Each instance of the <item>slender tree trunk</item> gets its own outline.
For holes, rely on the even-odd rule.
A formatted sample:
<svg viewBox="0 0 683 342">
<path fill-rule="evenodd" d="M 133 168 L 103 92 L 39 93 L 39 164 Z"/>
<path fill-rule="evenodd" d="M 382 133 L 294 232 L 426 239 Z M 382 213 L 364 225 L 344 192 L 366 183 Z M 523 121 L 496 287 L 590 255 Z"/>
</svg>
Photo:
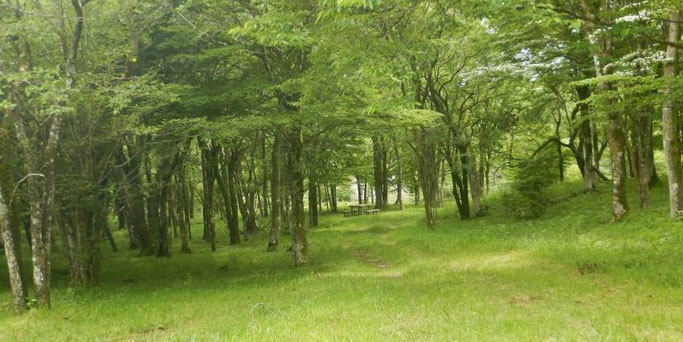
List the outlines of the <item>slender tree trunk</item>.
<svg viewBox="0 0 683 342">
<path fill-rule="evenodd" d="M 268 169 L 267 165 L 268 163 L 266 149 L 266 138 L 265 133 L 261 139 L 262 147 L 262 159 L 263 165 L 262 167 L 263 171 L 262 186 L 262 190 L 263 210 L 261 211 L 262 217 L 268 217 L 269 213 L 268 212 L 269 208 L 268 191 L 268 183 L 269 179 L 268 174 Z M 272 151 L 271 156 L 272 158 Z"/>
<path fill-rule="evenodd" d="M 143 193 L 141 160 L 143 151 L 142 152 L 140 137 L 136 142 L 130 136 L 127 144 L 128 158 L 123 155 L 123 151 L 120 152 L 120 162 L 123 166 L 125 180 L 127 184 L 126 193 L 126 199 L 129 216 L 129 224 L 130 228 L 133 232 L 140 247 L 140 256 L 149 256 L 154 254 L 150 232 L 146 218 L 144 197 Z"/>
<path fill-rule="evenodd" d="M 29 174 L 27 180 L 27 185 L 29 197 L 30 215 L 31 249 L 32 254 L 33 278 L 36 301 L 39 307 L 50 308 L 50 264 L 52 212 L 54 197 L 54 161 L 56 157 L 56 147 L 59 136 L 61 121 L 61 117 L 54 116 L 45 149 L 42 153 L 44 166 L 40 166 L 25 132 L 24 124 L 21 117 L 17 117 L 15 124 L 17 138 L 27 160 L 27 170 Z"/>
<path fill-rule="evenodd" d="M 27 296 L 27 291 L 23 275 L 23 266 L 21 261 L 20 244 L 20 240 L 18 236 L 18 230 L 16 226 L 12 226 L 9 219 L 10 215 L 8 206 L 3 196 L 3 189 L 0 187 L 0 232 L 2 236 L 2 240 L 4 247 L 9 276 L 13 307 L 16 314 L 20 314 L 28 309 Z"/>
<path fill-rule="evenodd" d="M 359 204 L 363 204 L 363 196 L 362 185 L 359 177 L 357 175 L 356 177 L 356 181 L 358 198 L 358 202 Z"/>
<path fill-rule="evenodd" d="M 123 196 L 123 192 L 120 186 L 117 186 L 115 193 L 114 209 L 117 217 L 118 223 L 118 230 L 126 229 L 126 216 L 125 197 Z"/>
<path fill-rule="evenodd" d="M 600 176 L 598 172 L 600 169 L 602 154 L 601 145 L 600 141 L 599 134 L 595 120 L 592 120 L 591 123 L 592 140 L 593 150 L 593 156 L 594 160 L 593 163 L 593 167 L 595 172 L 594 179 L 600 179 Z"/>
<path fill-rule="evenodd" d="M 232 205 L 233 199 L 231 195 L 230 183 L 230 176 L 227 165 L 229 163 L 225 159 L 225 153 L 222 153 L 221 164 L 220 168 L 216 171 L 216 177 L 223 199 L 226 225 L 230 238 L 230 245 L 240 244 L 240 240 L 237 213 L 238 212 L 234 211 Z M 232 224 L 236 221 L 237 225 Z"/>
<path fill-rule="evenodd" d="M 479 178 L 479 174 L 477 164 L 475 159 L 472 159 L 469 165 L 470 165 L 468 174 L 470 183 L 470 192 L 472 200 L 472 207 L 473 215 L 476 217 L 482 216 L 483 212 L 481 204 L 481 199 L 483 194 L 482 183 L 481 179 Z"/>
<path fill-rule="evenodd" d="M 667 79 L 667 83 L 664 89 L 665 102 L 662 109 L 662 130 L 664 150 L 666 159 L 668 180 L 669 196 L 670 216 L 674 218 L 678 217 L 683 209 L 683 182 L 681 172 L 681 155 L 679 129 L 680 124 L 680 120 L 678 112 L 674 106 L 675 100 L 672 89 L 673 88 L 674 80 L 678 73 L 677 65 L 678 61 L 678 49 L 673 45 L 668 45 L 666 54 L 667 58 L 664 74 Z M 671 9 L 668 34 L 668 42 L 673 43 L 678 43 L 680 38 L 680 27 L 681 15 L 675 7 Z"/>
<path fill-rule="evenodd" d="M 372 137 L 373 147 L 373 163 L 374 179 L 373 183 L 374 187 L 375 208 L 384 209 L 385 205 L 383 199 L 382 192 L 383 194 L 384 174 L 384 167 L 382 161 L 382 156 L 383 154 L 381 137 L 375 136 Z"/>
<path fill-rule="evenodd" d="M 626 195 L 626 181 L 627 177 L 626 172 L 625 147 L 625 137 L 621 119 L 618 113 L 610 113 L 608 116 L 608 127 L 607 131 L 610 148 L 610 152 L 612 168 L 613 196 L 612 202 L 613 216 L 613 221 L 621 221 L 628 211 L 628 207 Z"/>
<path fill-rule="evenodd" d="M 157 193 L 157 200 L 159 223 L 158 236 L 157 257 L 171 257 L 171 240 L 169 236 L 169 223 L 168 210 L 167 206 L 169 202 L 169 195 L 171 179 L 177 168 L 182 164 L 185 154 L 190 147 L 191 140 L 187 140 L 186 147 L 178 147 L 178 149 L 172 157 L 167 157 L 163 159 L 160 165 L 157 169 L 155 180 Z M 215 239 L 212 239 L 212 250 L 215 250 Z M 211 233 L 213 238 L 215 235 L 215 229 Z"/>
<path fill-rule="evenodd" d="M 644 113 L 635 113 L 631 119 L 631 145 L 632 155 L 637 183 L 637 188 L 639 196 L 639 206 L 646 209 L 649 205 L 650 172 L 649 157 L 650 152 L 648 150 L 650 147 L 649 143 L 650 139 L 647 135 L 649 133 L 648 126 L 648 114 Z"/>
<path fill-rule="evenodd" d="M 403 199 L 403 187 L 402 162 L 401 157 L 399 151 L 399 147 L 397 142 L 395 136 L 392 136 L 394 151 L 395 156 L 397 164 L 396 178 L 397 192 L 397 198 L 396 202 L 399 210 L 404 210 Z"/>
<path fill-rule="evenodd" d="M 289 176 L 287 176 L 288 172 L 282 175 L 283 185 L 281 189 L 283 190 L 281 205 L 281 209 L 284 232 L 286 234 L 293 235 L 293 230 L 291 222 L 291 207 L 290 182 Z M 288 160 L 288 156 L 287 158 L 284 160 Z"/>
<path fill-rule="evenodd" d="M 169 188 L 168 184 L 159 184 L 160 192 L 158 201 L 159 205 L 159 223 L 158 236 L 157 257 L 171 257 L 170 249 L 171 250 L 169 234 L 169 221 L 167 204 L 168 205 Z"/>
<path fill-rule="evenodd" d="M 309 176 L 308 191 L 309 223 L 309 227 L 313 228 L 318 226 L 318 221 L 319 212 L 318 214 L 317 183 L 313 177 Z"/>
<path fill-rule="evenodd" d="M 235 175 L 236 177 L 235 182 L 237 186 L 237 195 L 238 205 L 244 224 L 244 229 L 245 239 L 256 234 L 257 230 L 255 219 L 254 198 L 252 190 L 248 189 L 243 178 L 243 171 L 240 169 L 241 165 L 237 162 Z M 251 165 L 249 165 L 250 169 L 248 170 L 249 184 L 253 184 Z M 254 159 L 246 161 L 249 162 L 254 161 L 252 160 Z"/>
<path fill-rule="evenodd" d="M 330 191 L 331 205 L 331 209 L 332 213 L 337 213 L 338 211 L 338 203 L 337 198 L 336 185 L 332 184 L 334 185 L 330 185 Z"/>
<path fill-rule="evenodd" d="M 79 224 L 75 214 L 71 213 L 64 208 L 62 196 L 56 196 L 56 206 L 58 209 L 57 221 L 62 237 L 62 245 L 69 270 L 71 286 L 79 286 L 85 283 L 84 274 L 85 272 L 81 264 L 81 242 Z M 66 220 L 70 220 L 68 225 Z"/>
<path fill-rule="evenodd" d="M 167 186 L 169 187 L 168 194 L 168 203 L 167 207 L 168 211 L 168 215 L 172 228 L 173 238 L 178 238 L 179 217 L 176 209 L 178 200 L 177 199 L 177 184 L 175 184 L 175 181 L 171 180 L 171 183 Z"/>
<path fill-rule="evenodd" d="M 216 160 L 216 150 L 210 142 L 206 142 L 202 139 L 198 137 L 198 143 L 201 151 L 202 171 L 203 195 L 202 207 L 204 223 L 204 234 L 203 238 L 210 243 L 212 252 L 216 250 L 216 239 L 214 215 L 214 200 L 213 196 L 217 165 Z"/>
<path fill-rule="evenodd" d="M 319 182 L 317 182 L 317 191 L 318 209 L 318 216 L 323 212 L 323 208 L 322 204 L 323 200 L 323 195 L 321 186 Z"/>
<path fill-rule="evenodd" d="M 114 253 L 118 252 L 118 249 L 114 238 L 112 234 L 105 216 L 105 219 L 101 220 L 101 223 L 102 231 L 104 235 L 109 243 L 111 249 Z"/>
<path fill-rule="evenodd" d="M 275 131 L 271 155 L 271 202 L 272 206 L 271 211 L 271 228 L 269 236 L 268 249 L 270 251 L 276 251 L 279 244 L 280 234 L 280 218 L 281 214 L 280 209 L 280 150 L 281 141 L 280 134 L 280 126 Z"/>
<path fill-rule="evenodd" d="M 650 177 L 649 184 L 650 188 L 651 188 L 661 183 L 656 170 L 654 158 L 654 146 L 653 127 L 654 107 L 653 109 L 653 116 L 649 118 L 648 123 L 648 127 L 647 136 L 649 148 L 648 149 L 649 153 L 648 157 L 648 162 L 650 169 L 650 173 L 649 171 Z"/>
<path fill-rule="evenodd" d="M 304 192 L 304 176 L 302 166 L 303 142 L 303 134 L 301 126 L 294 126 L 291 132 L 291 144 L 288 169 L 290 173 L 290 191 L 292 199 L 292 213 L 293 225 L 292 246 L 293 262 L 295 267 L 303 265 L 307 263 L 308 242 L 306 230 L 304 224 L 305 221 L 303 200 Z"/>
<path fill-rule="evenodd" d="M 435 200 L 433 192 L 435 188 L 434 183 L 438 181 L 438 177 L 434 176 L 436 154 L 434 145 L 425 129 L 421 128 L 415 133 L 417 146 L 418 164 L 418 177 L 420 180 L 423 196 L 423 201 L 424 205 L 426 222 L 429 229 L 434 229 L 436 221 L 435 217 L 434 200 Z"/>
<path fill-rule="evenodd" d="M 187 195 L 186 191 L 187 189 L 185 173 L 185 168 L 181 167 L 176 178 L 176 189 L 178 202 L 176 205 L 176 211 L 180 214 L 179 223 L 179 233 L 181 241 L 181 246 L 180 253 L 190 254 L 192 251 L 189 242 L 189 238 L 190 222 L 188 206 L 185 202 L 187 199 Z"/>
<path fill-rule="evenodd" d="M 593 191 L 596 189 L 595 182 L 596 173 L 595 172 L 593 162 L 593 148 L 591 128 L 591 121 L 589 117 L 589 106 L 585 103 L 581 103 L 580 106 L 581 123 L 580 130 L 580 135 L 583 142 L 582 146 L 584 163 L 583 177 L 584 181 L 584 188 L 589 191 Z M 579 100 L 584 101 L 590 97 L 590 89 L 586 86 L 577 88 L 577 93 L 579 97 Z"/>
<path fill-rule="evenodd" d="M 231 244 L 240 244 L 239 225 L 239 208 L 237 187 L 238 167 L 240 160 L 240 153 L 237 151 L 231 151 L 230 154 L 228 166 L 228 187 L 230 199 L 230 211 L 232 214 L 229 219 L 228 226 L 230 234 L 230 238 Z"/>
<path fill-rule="evenodd" d="M 613 100 L 607 100 L 608 102 L 604 105 L 607 109 L 607 126 L 606 133 L 610 148 L 610 156 L 612 171 L 612 181 L 613 185 L 612 198 L 612 217 L 615 222 L 623 219 L 628 211 L 628 206 L 626 194 L 626 182 L 627 178 L 626 169 L 626 138 L 624 133 L 623 120 L 622 115 L 614 110 L 612 104 Z M 603 76 L 603 72 L 600 57 L 609 55 L 611 50 L 611 42 L 608 37 L 601 42 L 594 42 L 600 50 L 593 54 L 593 62 L 596 76 L 599 77 Z M 581 5 L 584 10 L 584 14 L 589 20 L 585 22 L 591 33 L 595 32 L 594 26 L 595 18 L 595 14 L 586 2 L 582 0 Z M 609 4 L 606 0 L 600 1 L 600 8 L 606 12 L 610 11 Z M 600 88 L 604 92 L 610 89 L 609 83 L 603 83 Z"/>
</svg>

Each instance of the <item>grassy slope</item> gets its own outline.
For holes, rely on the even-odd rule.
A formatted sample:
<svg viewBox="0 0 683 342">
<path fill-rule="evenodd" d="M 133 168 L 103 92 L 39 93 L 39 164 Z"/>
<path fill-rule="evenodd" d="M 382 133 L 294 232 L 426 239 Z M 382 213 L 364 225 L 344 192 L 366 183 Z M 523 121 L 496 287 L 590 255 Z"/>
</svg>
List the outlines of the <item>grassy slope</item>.
<svg viewBox="0 0 683 342">
<path fill-rule="evenodd" d="M 441 340 L 683 340 L 683 224 L 668 221 L 664 188 L 653 193 L 653 208 L 646 211 L 634 210 L 625 223 L 609 225 L 609 191 L 605 184 L 597 194 L 579 195 L 553 206 L 542 220 L 521 222 L 503 216 L 494 200 L 489 217 L 463 222 L 456 219 L 453 208 L 440 209 L 438 229 L 431 233 L 423 227 L 420 208 L 349 219 L 334 215 L 323 216 L 321 227 L 310 232 L 310 266 L 291 270 L 288 252 L 266 253 L 264 236 L 237 247 L 227 247 L 225 229 L 221 229 L 221 245 L 215 254 L 197 239 L 193 240 L 194 255 L 175 254 L 171 259 L 139 258 L 126 251 L 115 255 L 105 250 L 101 285 L 95 289 L 73 291 L 66 287 L 64 265 L 56 262 L 53 312 L 31 312 L 18 318 L 11 315 L 8 290 L 3 288 L 0 312 L 0 340 L 99 340 L 116 341 L 139 340 L 209 340 Z M 558 199 L 581 187 L 577 184 L 565 184 L 554 189 Z M 200 235 L 201 226 L 194 225 L 195 237 Z M 3 284 L 7 271 L 0 271 Z"/>
</svg>

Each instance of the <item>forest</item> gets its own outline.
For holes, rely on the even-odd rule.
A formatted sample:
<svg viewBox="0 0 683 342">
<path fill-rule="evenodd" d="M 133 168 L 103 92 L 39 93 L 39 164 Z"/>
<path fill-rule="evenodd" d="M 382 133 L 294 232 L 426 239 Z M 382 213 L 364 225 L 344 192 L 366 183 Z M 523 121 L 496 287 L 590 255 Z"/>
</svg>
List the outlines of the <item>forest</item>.
<svg viewBox="0 0 683 342">
<path fill-rule="evenodd" d="M 0 0 L 0 242 L 5 256 L 0 268 L 0 341 L 302 341 L 453 340 L 478 341 L 595 340 L 683 341 L 683 221 L 682 119 L 683 77 L 679 76 L 683 0 Z"/>
</svg>

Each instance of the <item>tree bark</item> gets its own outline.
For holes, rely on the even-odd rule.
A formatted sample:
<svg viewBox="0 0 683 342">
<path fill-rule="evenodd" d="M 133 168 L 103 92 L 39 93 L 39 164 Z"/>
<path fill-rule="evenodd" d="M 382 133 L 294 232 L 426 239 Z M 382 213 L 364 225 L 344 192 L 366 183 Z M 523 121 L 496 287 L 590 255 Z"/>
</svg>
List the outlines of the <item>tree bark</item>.
<svg viewBox="0 0 683 342">
<path fill-rule="evenodd" d="M 213 190 L 216 177 L 215 173 L 217 168 L 214 148 L 210 146 L 211 142 L 206 142 L 202 139 L 198 137 L 198 142 L 201 152 L 203 194 L 202 209 L 203 214 L 204 234 L 203 238 L 210 243 L 212 252 L 216 250 L 214 213 L 213 196 Z"/>
<path fill-rule="evenodd" d="M 396 204 L 397 204 L 399 210 L 404 210 L 403 199 L 403 187 L 402 162 L 399 150 L 399 146 L 395 136 L 392 135 L 393 144 L 394 150 L 397 166 L 396 174 L 397 196 Z"/>
<path fill-rule="evenodd" d="M 417 144 L 416 150 L 418 158 L 418 177 L 420 181 L 422 191 L 426 222 L 429 229 L 433 229 L 436 223 L 434 203 L 435 198 L 434 190 L 435 188 L 434 183 L 438 182 L 438 175 L 435 175 L 436 152 L 434 144 L 431 140 L 425 128 L 421 128 L 414 132 L 416 144 Z"/>
<path fill-rule="evenodd" d="M 28 172 L 27 184 L 30 210 L 31 254 L 35 295 L 38 307 L 50 308 L 50 262 L 52 213 L 54 197 L 54 180 L 55 174 L 54 163 L 61 122 L 61 117 L 55 116 L 50 128 L 46 145 L 41 153 L 42 157 L 43 167 L 39 164 L 37 157 L 26 134 L 23 119 L 17 115 L 15 126 L 18 142 L 23 151 L 26 161 L 26 168 Z"/>
<path fill-rule="evenodd" d="M 591 121 L 589 117 L 589 108 L 587 103 L 581 103 L 580 106 L 581 123 L 580 130 L 580 135 L 582 139 L 583 159 L 584 163 L 583 168 L 583 172 L 584 188 L 589 191 L 593 191 L 596 189 L 595 182 L 596 174 L 594 169 L 593 152 L 593 143 L 591 129 Z M 587 87 L 577 87 L 577 93 L 580 101 L 584 101 L 590 97 L 590 89 Z"/>
<path fill-rule="evenodd" d="M 230 237 L 230 243 L 233 245 L 240 243 L 239 220 L 238 195 L 237 188 L 238 166 L 240 162 L 240 152 L 236 150 L 231 150 L 228 160 L 227 178 L 228 180 L 228 189 L 230 200 L 230 208 L 231 216 L 229 217 L 228 226 Z"/>
<path fill-rule="evenodd" d="M 127 159 L 122 149 L 119 153 L 119 162 L 122 166 L 124 173 L 123 178 L 126 183 L 126 198 L 129 220 L 129 227 L 134 233 L 136 239 L 140 247 L 140 256 L 149 256 L 154 254 L 151 237 L 146 219 L 144 196 L 143 192 L 141 163 L 143 151 L 142 150 L 140 138 L 134 141 L 132 137 L 128 137 L 126 144 L 128 155 Z"/>
<path fill-rule="evenodd" d="M 678 73 L 677 65 L 678 61 L 678 49 L 673 45 L 667 45 L 667 60 L 664 73 L 667 83 L 664 89 L 665 102 L 662 109 L 662 130 L 664 151 L 666 159 L 668 180 L 670 216 L 674 218 L 678 217 L 683 207 L 683 182 L 681 172 L 681 156 L 679 130 L 680 120 L 678 112 L 674 106 L 675 101 L 672 90 L 675 77 Z M 677 8 L 672 8 L 670 15 L 668 35 L 668 42 L 677 43 L 680 38 L 680 27 L 681 15 Z"/>
<path fill-rule="evenodd" d="M 607 100 L 607 124 L 606 133 L 610 149 L 610 156 L 612 171 L 612 181 L 613 185 L 612 198 L 612 218 L 614 222 L 622 220 L 628 212 L 628 206 L 626 194 L 626 182 L 627 178 L 626 169 L 626 154 L 625 156 L 626 139 L 624 131 L 622 115 L 612 109 L 611 100 Z M 611 47 L 611 43 L 607 37 L 603 43 L 597 43 L 600 52 L 593 53 L 593 62 L 596 76 L 599 77 L 603 76 L 600 54 L 605 55 L 609 55 Z M 595 20 L 595 15 L 590 9 L 584 0 L 582 3 L 587 18 L 592 20 L 586 23 L 591 28 L 590 32 L 595 32 L 593 27 Z M 609 4 L 604 0 L 599 4 L 603 10 L 609 10 Z M 610 85 L 604 82 L 601 86 L 601 90 L 605 92 L 610 90 Z"/>
<path fill-rule="evenodd" d="M 288 169 L 290 173 L 290 190 L 292 202 L 292 223 L 293 227 L 292 244 L 291 248 L 293 257 L 293 263 L 295 267 L 301 266 L 307 263 L 307 259 L 308 245 L 306 229 L 304 223 L 304 204 L 303 200 L 304 192 L 304 176 L 302 166 L 303 142 L 303 134 L 301 126 L 295 126 L 291 129 L 290 138 L 290 152 L 288 160 L 289 164 Z"/>
<path fill-rule="evenodd" d="M 639 198 L 639 206 L 646 209 L 649 205 L 649 195 L 651 172 L 651 167 L 649 163 L 650 148 L 651 150 L 649 131 L 649 122 L 648 113 L 634 113 L 631 118 L 631 148 Z"/>
<path fill-rule="evenodd" d="M 279 244 L 280 226 L 280 176 L 280 152 L 281 146 L 280 127 L 277 127 L 275 131 L 273 144 L 271 154 L 271 206 L 272 204 L 271 213 L 271 227 L 269 236 L 268 249 L 270 251 L 276 251 Z"/>
<path fill-rule="evenodd" d="M 23 275 L 23 266 L 21 261 L 20 244 L 17 227 L 13 227 L 10 222 L 10 218 L 9 208 L 3 196 L 3 188 L 0 187 L 0 233 L 2 236 L 9 276 L 13 307 L 16 314 L 20 314 L 28 309 L 27 296 L 27 291 Z"/>
<path fill-rule="evenodd" d="M 338 211 L 337 191 L 336 186 L 337 185 L 333 184 L 331 185 L 330 186 L 330 190 L 331 208 L 331 212 L 333 213 L 337 213 Z"/>
<path fill-rule="evenodd" d="M 309 175 L 308 190 L 308 198 L 309 220 L 309 227 L 317 227 L 319 222 L 318 201 L 318 195 L 317 190 L 318 188 L 316 179 L 312 176 Z"/>
<path fill-rule="evenodd" d="M 187 187 L 184 167 L 181 167 L 177 176 L 176 175 L 177 198 L 178 202 L 176 205 L 176 211 L 180 214 L 179 223 L 179 233 L 181 241 L 181 246 L 180 253 L 190 254 L 192 251 L 189 242 L 190 219 L 189 214 L 188 206 L 185 202 L 187 199 Z"/>
<path fill-rule="evenodd" d="M 357 175 L 356 177 L 357 192 L 358 198 L 358 202 L 359 204 L 363 204 L 363 196 L 362 185 L 359 177 Z"/>
</svg>

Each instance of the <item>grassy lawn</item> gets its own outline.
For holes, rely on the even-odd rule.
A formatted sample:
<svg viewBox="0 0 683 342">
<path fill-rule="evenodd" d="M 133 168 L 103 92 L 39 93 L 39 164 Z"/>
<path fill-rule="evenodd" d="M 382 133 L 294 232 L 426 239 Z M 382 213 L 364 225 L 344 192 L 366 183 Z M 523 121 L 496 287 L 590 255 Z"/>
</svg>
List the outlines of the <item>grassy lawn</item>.
<svg viewBox="0 0 683 342">
<path fill-rule="evenodd" d="M 635 209 L 624 223 L 610 225 L 609 188 L 604 183 L 597 194 L 570 194 L 581 188 L 577 182 L 554 187 L 556 203 L 541 220 L 519 221 L 505 216 L 496 199 L 489 202 L 490 216 L 462 222 L 449 205 L 439 211 L 437 230 L 429 231 L 423 226 L 421 209 L 411 207 L 402 212 L 392 211 L 366 217 L 343 218 L 339 215 L 323 215 L 320 227 L 310 231 L 310 265 L 293 270 L 286 247 L 275 253 L 265 253 L 265 234 L 234 248 L 227 245 L 227 231 L 221 225 L 219 249 L 213 253 L 199 240 L 201 224 L 194 225 L 193 255 L 174 254 L 170 259 L 140 258 L 125 250 L 116 254 L 104 249 L 102 282 L 98 287 L 84 290 L 68 289 L 66 267 L 61 260 L 55 260 L 53 311 L 32 311 L 20 317 L 12 316 L 7 287 L 2 287 L 0 315 L 0 341 L 47 341 L 186 341 L 261 340 L 284 341 L 321 340 L 463 340 L 517 341 L 522 340 L 641 340 L 683 341 L 683 224 L 667 220 L 666 192 L 662 187 L 654 191 L 651 210 Z M 117 232 L 121 247 L 125 247 L 123 232 Z M 2 283 L 7 282 L 5 269 L 1 271 Z"/>
</svg>

